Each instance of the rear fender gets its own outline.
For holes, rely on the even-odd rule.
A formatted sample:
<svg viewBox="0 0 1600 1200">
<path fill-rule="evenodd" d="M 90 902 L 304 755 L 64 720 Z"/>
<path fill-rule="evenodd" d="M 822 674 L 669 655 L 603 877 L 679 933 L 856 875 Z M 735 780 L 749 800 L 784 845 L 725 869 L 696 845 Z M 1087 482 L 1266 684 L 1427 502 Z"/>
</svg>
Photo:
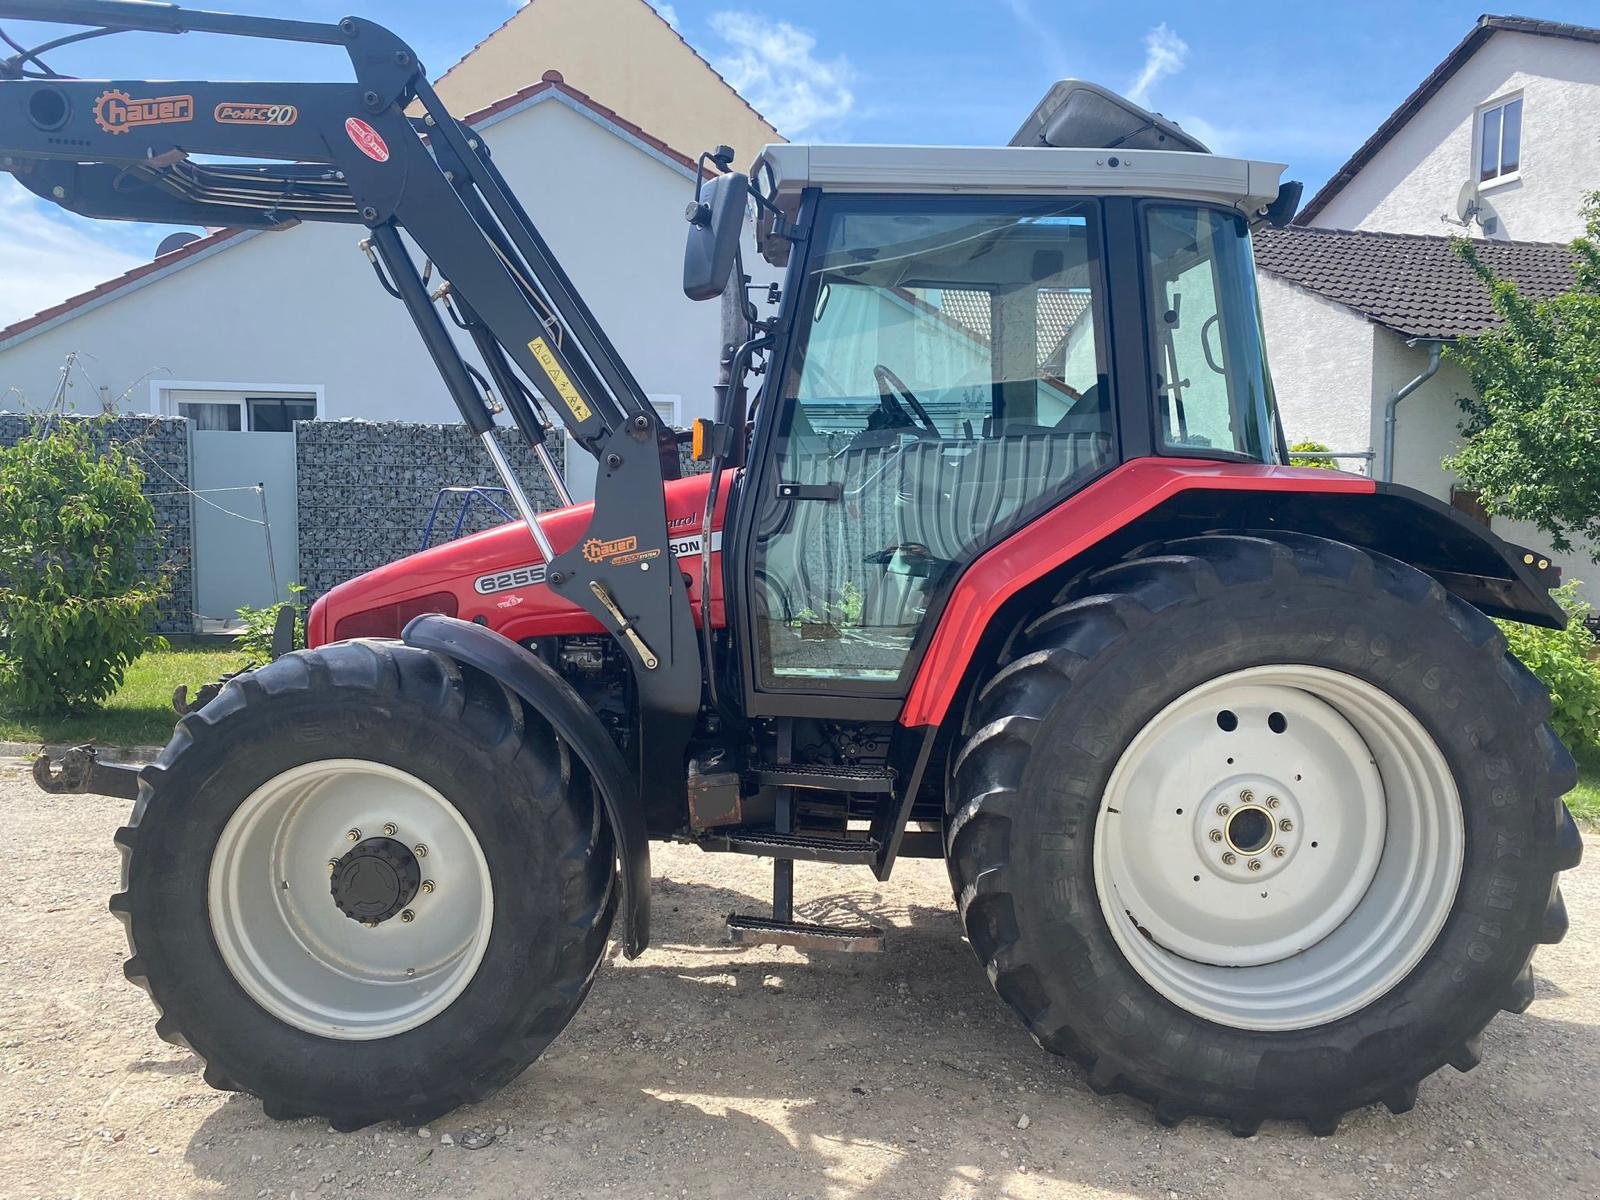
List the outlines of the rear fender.
<svg viewBox="0 0 1600 1200">
<path fill-rule="evenodd" d="M 980 555 L 963 571 L 942 611 L 898 719 L 904 727 L 941 725 L 962 693 L 970 690 L 1013 630 L 1077 576 L 1114 561 L 1142 546 L 1215 530 L 1286 530 L 1329 538 L 1389 556 L 1412 565 L 1488 615 L 1551 628 L 1563 628 L 1566 616 L 1550 594 L 1561 573 L 1542 556 L 1508 543 L 1458 511 L 1417 490 L 1333 471 L 1198 460 L 1145 458 L 1123 464 Z"/>
<path fill-rule="evenodd" d="M 596 716 L 567 682 L 534 654 L 490 629 L 443 615 L 432 614 L 416 617 L 406 627 L 402 636 L 406 644 L 437 653 L 487 674 L 510 689 L 546 719 L 582 762 L 592 778 L 611 828 L 621 869 L 620 874 L 624 953 L 630 960 L 642 952 L 649 941 L 651 872 L 647 831 L 636 788 L 619 749 Z"/>
</svg>

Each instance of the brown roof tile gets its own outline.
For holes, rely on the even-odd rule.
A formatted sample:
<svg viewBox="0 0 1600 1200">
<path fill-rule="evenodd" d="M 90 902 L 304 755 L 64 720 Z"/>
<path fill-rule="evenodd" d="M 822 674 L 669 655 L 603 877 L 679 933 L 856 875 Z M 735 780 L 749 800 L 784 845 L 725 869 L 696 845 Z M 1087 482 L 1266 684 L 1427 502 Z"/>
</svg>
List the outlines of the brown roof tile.
<svg viewBox="0 0 1600 1200">
<path fill-rule="evenodd" d="M 1254 234 L 1256 264 L 1261 270 L 1351 309 L 1407 338 L 1450 340 L 1498 325 L 1486 288 L 1453 248 L 1450 237 L 1291 227 L 1283 229 L 1260 228 Z M 1525 294 L 1541 299 L 1568 290 L 1575 280 L 1571 247 L 1552 243 L 1478 241 L 1476 245 L 1483 261 L 1503 276 L 1516 281 Z"/>
</svg>

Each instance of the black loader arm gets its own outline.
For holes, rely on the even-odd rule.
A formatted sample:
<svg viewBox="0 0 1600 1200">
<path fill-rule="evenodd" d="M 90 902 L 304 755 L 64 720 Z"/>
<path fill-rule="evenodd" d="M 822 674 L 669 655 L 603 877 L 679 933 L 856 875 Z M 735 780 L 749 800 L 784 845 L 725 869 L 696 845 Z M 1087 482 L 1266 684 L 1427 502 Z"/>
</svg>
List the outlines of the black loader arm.
<svg viewBox="0 0 1600 1200">
<path fill-rule="evenodd" d="M 612 631 L 633 669 L 641 699 L 638 774 L 658 790 L 682 787 L 684 747 L 701 697 L 700 654 L 685 586 L 670 556 L 664 503 L 662 447 L 672 443 L 646 396 L 500 173 L 480 135 L 448 114 L 411 48 L 384 27 L 355 17 L 329 24 L 196 11 L 138 0 L 0 0 L 0 21 L 39 21 L 88 27 L 0 62 L 0 165 L 37 196 L 85 217 L 272 230 L 311 220 L 363 225 L 370 231 L 362 242 L 386 290 L 405 305 L 467 425 L 482 439 L 550 566 L 549 582 Z M 73 41 L 131 30 L 213 34 L 342 46 L 356 76 L 348 83 L 75 80 L 53 74 L 45 54 Z M 599 462 L 594 516 L 584 538 L 564 554 L 555 554 L 491 432 L 499 403 L 541 456 L 552 413 Z M 467 332 L 484 370 L 469 365 L 438 311 L 442 304 Z M 431 293 L 402 236 L 402 230 L 448 285 Z M 423 116 L 406 115 L 415 100 Z"/>
</svg>

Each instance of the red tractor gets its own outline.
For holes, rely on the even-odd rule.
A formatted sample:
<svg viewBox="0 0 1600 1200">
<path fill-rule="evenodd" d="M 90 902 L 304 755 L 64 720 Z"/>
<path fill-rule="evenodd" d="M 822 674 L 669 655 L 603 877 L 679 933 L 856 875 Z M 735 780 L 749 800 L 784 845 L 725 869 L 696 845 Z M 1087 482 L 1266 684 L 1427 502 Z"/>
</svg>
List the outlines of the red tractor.
<svg viewBox="0 0 1600 1200">
<path fill-rule="evenodd" d="M 875 950 L 883 931 L 794 921 L 793 862 L 858 863 L 886 879 L 899 856 L 944 857 L 972 948 L 997 991 L 1045 1048 L 1080 1062 L 1094 1088 L 1148 1100 L 1162 1122 L 1204 1113 L 1246 1134 L 1271 1117 L 1330 1132 L 1348 1109 L 1379 1102 L 1404 1112 L 1433 1070 L 1473 1067 L 1486 1023 L 1532 1001 L 1532 951 L 1566 931 L 1557 874 L 1578 864 L 1582 842 L 1560 798 L 1575 782 L 1542 685 L 1511 656 L 1490 617 L 1559 627 L 1552 568 L 1416 491 L 1289 465 L 1263 351 L 1249 230 L 1289 218 L 1299 194 L 1275 165 L 1217 157 L 1172 124 L 1087 84 L 1058 84 L 1007 148 L 771 146 L 745 175 L 720 150 L 702 157 L 683 278 L 691 298 L 733 297 L 745 334 L 726 354 L 716 416 L 693 431 L 701 474 L 678 479 L 679 448 L 471 130 L 448 116 L 411 49 L 381 27 L 354 17 L 329 26 L 101 0 L 0 0 L 0 16 L 334 44 L 349 50 L 355 84 L 81 82 L 40 75 L 38 51 L 10 60 L 0 90 L 0 163 L 35 193 L 85 216 L 268 228 L 311 219 L 359 225 L 385 290 L 406 308 L 522 518 L 335 587 L 310 610 L 308 647 L 227 682 L 135 777 L 97 768 L 85 784 L 136 796 L 114 910 L 129 930 L 128 977 L 152 993 L 161 1037 L 193 1048 L 213 1085 L 256 1093 L 271 1116 L 421 1122 L 493 1092 L 533 1062 L 581 1004 L 614 926 L 629 957 L 649 946 L 651 838 L 775 859 L 773 912 L 729 918 L 735 942 Z M 598 463 L 595 503 L 535 513 L 490 432 L 502 410 L 537 450 L 559 422 Z M 788 273 L 766 314 L 752 300 L 740 244 L 752 210 L 760 254 Z M 448 282 L 430 295 L 418 258 Z"/>
</svg>

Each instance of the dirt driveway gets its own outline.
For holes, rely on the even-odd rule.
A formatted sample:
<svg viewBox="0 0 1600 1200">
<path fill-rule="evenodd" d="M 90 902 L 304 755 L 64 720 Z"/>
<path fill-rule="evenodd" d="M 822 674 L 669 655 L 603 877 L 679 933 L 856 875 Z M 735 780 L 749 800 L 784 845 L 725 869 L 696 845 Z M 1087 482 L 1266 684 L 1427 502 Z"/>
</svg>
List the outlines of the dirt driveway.
<svg viewBox="0 0 1600 1200">
<path fill-rule="evenodd" d="M 0 827 L 8 831 L 0 876 L 0 1197 L 457 1197 L 1084 1197 L 1600 1196 L 1600 839 L 1590 838 L 1589 864 L 1566 878 L 1573 933 L 1538 957 L 1538 1000 L 1528 1014 L 1495 1021 L 1478 1071 L 1436 1076 L 1409 1117 L 1360 1112 L 1333 1139 L 1311 1139 L 1300 1126 L 1272 1125 L 1245 1142 L 1204 1120 L 1165 1131 L 1128 1100 L 1095 1098 L 1076 1069 L 1039 1051 L 997 1001 L 960 935 L 942 865 L 909 861 L 880 889 L 859 869 L 801 865 L 796 888 L 811 918 L 860 914 L 892 927 L 884 955 L 807 958 L 791 950 L 729 950 L 720 923 L 729 910 L 759 911 L 771 876 L 758 861 L 670 847 L 656 856 L 656 945 L 634 964 L 612 957 L 575 1021 L 541 1061 L 498 1096 L 419 1133 L 390 1126 L 339 1136 L 318 1121 L 268 1122 L 255 1100 L 207 1090 L 190 1055 L 155 1038 L 150 1004 L 121 977 L 121 927 L 104 911 L 118 861 L 109 840 L 126 807 L 115 800 L 41 796 L 16 760 L 0 760 Z"/>
</svg>

